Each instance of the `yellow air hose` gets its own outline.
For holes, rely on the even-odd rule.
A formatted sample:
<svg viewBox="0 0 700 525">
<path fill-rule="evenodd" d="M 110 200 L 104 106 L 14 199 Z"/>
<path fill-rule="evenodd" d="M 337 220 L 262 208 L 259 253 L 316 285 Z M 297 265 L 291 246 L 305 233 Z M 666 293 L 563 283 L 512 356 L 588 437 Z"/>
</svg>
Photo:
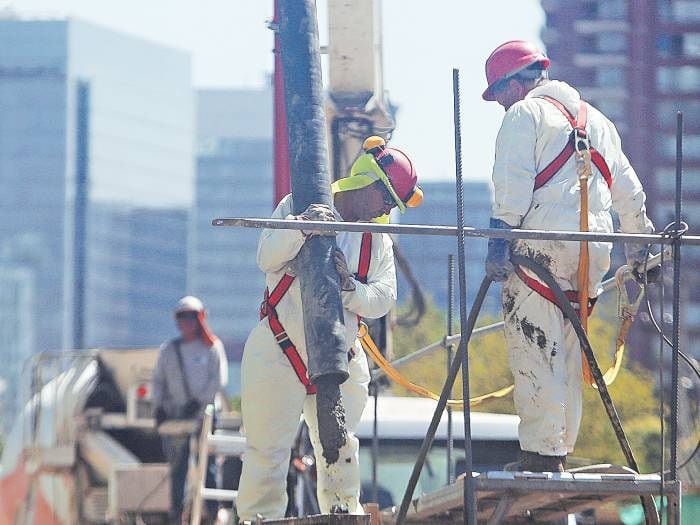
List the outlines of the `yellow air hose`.
<svg viewBox="0 0 700 525">
<path fill-rule="evenodd" d="M 435 400 L 439 399 L 440 396 L 424 387 L 414 384 L 399 372 L 384 358 L 369 334 L 367 327 L 364 323 L 360 323 L 358 333 L 358 337 L 364 350 L 370 357 L 386 374 L 391 379 L 398 384 L 420 396 L 429 398 Z M 515 386 L 511 385 L 496 391 L 469 399 L 470 406 L 475 406 L 487 401 L 505 397 L 513 391 Z M 451 399 L 446 402 L 450 407 L 459 409 L 463 408 L 463 400 L 459 399 Z"/>
<path fill-rule="evenodd" d="M 616 348 L 612 366 L 607 369 L 603 375 L 606 386 L 611 385 L 617 377 L 621 368 L 625 350 L 625 341 L 634 320 L 645 291 L 642 285 L 634 302 L 630 302 L 625 283 L 629 280 L 635 280 L 628 266 L 622 266 L 615 274 L 620 300 L 618 315 L 622 320 L 616 341 Z M 440 396 L 426 388 L 412 382 L 403 375 L 386 360 L 377 347 L 370 335 L 365 323 L 361 321 L 358 331 L 358 337 L 364 350 L 378 367 L 382 369 L 391 380 L 412 392 L 422 397 L 438 400 Z M 502 398 L 510 394 L 514 388 L 512 384 L 508 386 L 487 394 L 470 398 L 470 406 L 476 406 L 484 402 Z M 463 399 L 448 399 L 447 404 L 453 408 L 463 409 Z M 593 382 L 592 387 L 597 389 L 597 385 Z"/>
</svg>

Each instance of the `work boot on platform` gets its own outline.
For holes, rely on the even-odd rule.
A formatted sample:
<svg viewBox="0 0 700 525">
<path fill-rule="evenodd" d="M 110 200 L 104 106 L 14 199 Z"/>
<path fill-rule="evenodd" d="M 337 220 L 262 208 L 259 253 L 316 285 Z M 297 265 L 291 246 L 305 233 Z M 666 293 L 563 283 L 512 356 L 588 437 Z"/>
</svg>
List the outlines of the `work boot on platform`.
<svg viewBox="0 0 700 525">
<path fill-rule="evenodd" d="M 505 465 L 504 470 L 514 472 L 519 471 L 542 472 L 564 472 L 566 460 L 566 456 L 546 456 L 533 452 L 525 451 L 521 451 L 519 462 L 518 461 Z"/>
</svg>

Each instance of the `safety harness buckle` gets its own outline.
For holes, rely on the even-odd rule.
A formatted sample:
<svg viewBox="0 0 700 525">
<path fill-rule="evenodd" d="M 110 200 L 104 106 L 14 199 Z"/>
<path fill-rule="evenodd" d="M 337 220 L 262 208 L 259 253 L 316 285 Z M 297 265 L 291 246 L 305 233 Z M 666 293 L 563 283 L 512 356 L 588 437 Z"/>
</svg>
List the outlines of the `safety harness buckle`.
<svg viewBox="0 0 700 525">
<path fill-rule="evenodd" d="M 585 151 L 590 151 L 590 140 L 585 129 L 581 127 L 575 127 L 572 132 L 572 136 L 574 148 L 576 152 L 580 155 Z"/>
</svg>

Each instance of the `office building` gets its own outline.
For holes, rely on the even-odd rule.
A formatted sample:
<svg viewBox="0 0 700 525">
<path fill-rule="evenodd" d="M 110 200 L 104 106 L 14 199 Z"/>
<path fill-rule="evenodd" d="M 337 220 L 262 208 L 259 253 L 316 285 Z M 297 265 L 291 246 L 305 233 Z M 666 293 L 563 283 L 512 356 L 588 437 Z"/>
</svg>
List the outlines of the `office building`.
<svg viewBox="0 0 700 525">
<path fill-rule="evenodd" d="M 154 344 L 173 334 L 175 328 L 161 325 L 140 326 L 136 336 L 134 319 L 169 318 L 173 302 L 184 292 L 184 250 L 170 246 L 180 235 L 172 230 L 177 220 L 183 228 L 183 214 L 191 204 L 193 171 L 193 107 L 190 60 L 188 54 L 78 20 L 37 20 L 1 19 L 0 24 L 0 152 L 0 253 L 17 253 L 17 247 L 31 246 L 30 255 L 12 263 L 31 276 L 33 294 L 30 321 L 34 351 L 55 350 L 76 347 Z M 134 288 L 145 289 L 146 276 L 161 278 L 162 289 L 145 299 Z M 180 279 L 168 276 L 178 257 L 182 259 Z M 138 248 L 147 239 L 153 252 Z M 15 356 L 15 349 L 5 347 L 1 350 Z M 179 217 L 174 223 L 171 212 Z"/>
<path fill-rule="evenodd" d="M 692 234 L 700 229 L 700 0 L 598 0 L 543 0 L 542 5 L 546 15 L 546 26 L 542 32 L 542 39 L 552 60 L 551 76 L 569 82 L 579 89 L 584 98 L 600 109 L 614 121 L 621 135 L 623 147 L 643 183 L 648 196 L 647 207 L 658 231 L 673 219 L 675 187 L 676 113 L 680 110 L 684 115 L 684 148 L 683 210 Z M 700 300 L 687 292 L 700 287 L 700 277 L 688 270 L 700 263 L 700 251 L 689 247 L 684 250 L 683 299 L 684 332 L 691 338 L 700 335 Z M 638 331 L 633 339 L 644 356 L 658 346 L 647 324 L 648 333 L 641 335 Z"/>
<path fill-rule="evenodd" d="M 268 217 L 273 209 L 272 134 L 272 94 L 269 88 L 254 90 L 198 90 L 197 95 L 197 141 L 198 145 L 195 202 L 192 214 L 188 272 L 188 289 L 203 299 L 209 313 L 211 327 L 222 339 L 231 357 L 239 359 L 242 346 L 248 334 L 258 321 L 259 307 L 265 287 L 264 275 L 256 264 L 256 248 L 260 230 L 254 229 L 215 227 L 211 225 L 212 219 L 218 217 Z"/>
<path fill-rule="evenodd" d="M 399 249 L 406 258 L 414 275 L 421 288 L 440 310 L 446 311 L 448 304 L 448 254 L 455 255 L 455 320 L 459 314 L 458 262 L 457 241 L 456 237 L 403 235 L 396 239 Z M 425 194 L 425 201 L 420 207 L 411 209 L 400 218 L 401 223 L 408 224 L 452 225 L 457 223 L 455 182 L 435 182 L 429 181 L 420 184 Z M 491 190 L 488 182 L 464 182 L 464 225 L 480 228 L 488 227 L 491 210 Z M 487 248 L 487 239 L 468 237 L 465 240 L 465 259 L 467 287 L 467 303 L 470 307 L 484 276 L 484 264 Z M 496 316 L 500 313 L 499 286 L 493 286 L 482 308 L 482 314 Z M 399 302 L 404 303 L 410 298 L 411 288 L 404 275 L 399 271 Z"/>
</svg>

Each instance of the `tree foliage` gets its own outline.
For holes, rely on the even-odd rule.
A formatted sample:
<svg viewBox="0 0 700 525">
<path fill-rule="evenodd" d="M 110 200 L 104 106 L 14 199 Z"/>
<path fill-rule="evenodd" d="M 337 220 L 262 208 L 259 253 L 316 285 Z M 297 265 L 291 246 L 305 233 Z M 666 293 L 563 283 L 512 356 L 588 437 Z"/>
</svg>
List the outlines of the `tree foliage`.
<svg viewBox="0 0 700 525">
<path fill-rule="evenodd" d="M 655 383 L 652 374 L 626 358 L 618 377 L 609 390 L 641 470 L 645 472 L 656 471 L 660 463 L 660 436 L 659 403 L 655 396 Z M 574 457 L 585 458 L 586 463 L 599 462 L 625 464 L 624 458 L 611 426 L 597 390 L 585 386 L 583 416 Z M 473 337 L 469 345 L 470 391 L 472 397 L 496 390 L 512 383 L 503 333 L 500 329 L 486 335 Z M 619 323 L 616 313 L 616 294 L 608 294 L 599 300 L 590 322 L 589 336 L 600 366 L 603 371 L 611 364 Z M 430 303 L 426 314 L 418 325 L 410 328 L 395 327 L 393 331 L 394 356 L 401 357 L 442 339 L 446 332 L 446 318 L 443 312 Z M 413 382 L 430 389 L 437 394 L 441 393 L 447 373 L 447 351 L 441 348 L 402 367 L 400 371 Z M 473 410 L 492 412 L 515 413 L 511 395 L 503 399 L 482 404 Z M 451 398 L 461 398 L 461 372 L 457 377 Z M 391 390 L 397 395 L 413 395 L 405 389 L 394 385 Z M 498 320 L 481 318 L 477 326 L 486 326 Z"/>
</svg>

